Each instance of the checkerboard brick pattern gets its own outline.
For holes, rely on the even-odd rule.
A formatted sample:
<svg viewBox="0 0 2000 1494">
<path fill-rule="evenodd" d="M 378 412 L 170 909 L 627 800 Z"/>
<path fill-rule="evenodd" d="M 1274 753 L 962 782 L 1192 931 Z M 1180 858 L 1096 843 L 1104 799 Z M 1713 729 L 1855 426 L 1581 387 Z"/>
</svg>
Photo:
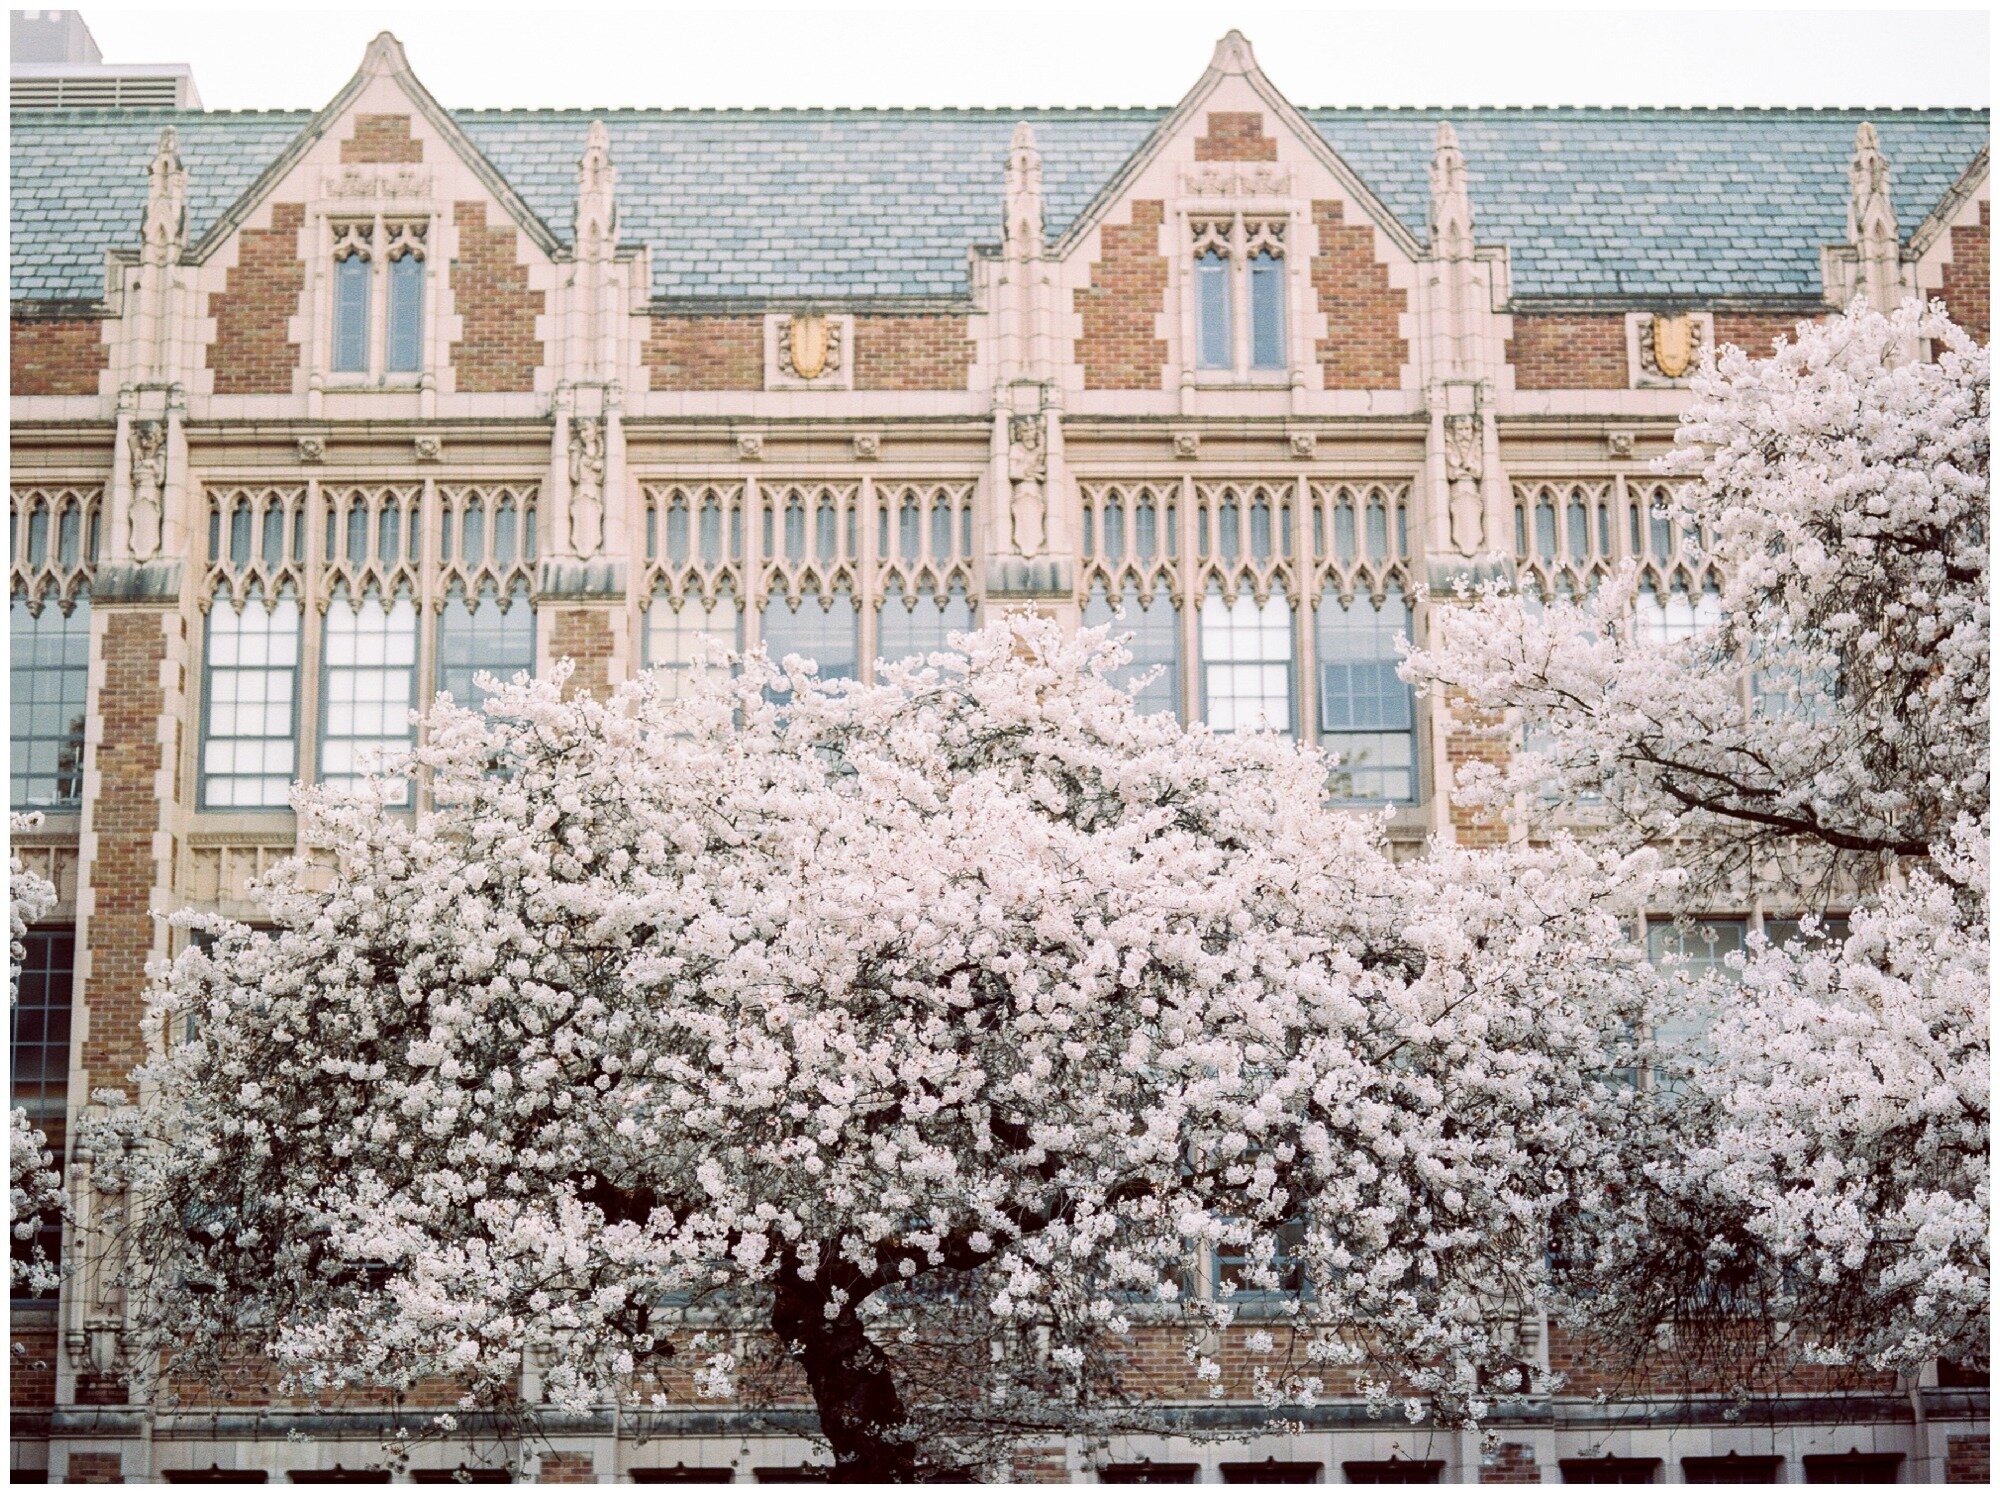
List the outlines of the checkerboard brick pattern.
<svg viewBox="0 0 2000 1494">
<path fill-rule="evenodd" d="M 510 225 L 488 228 L 485 203 L 461 200 L 453 205 L 453 221 L 458 233 L 458 254 L 451 266 L 451 285 L 463 335 L 451 348 L 459 393 L 532 392 L 534 375 L 543 358 L 543 345 L 536 333 L 536 319 L 545 309 L 545 293 L 530 288 L 527 268 L 517 262 L 517 230 Z"/>
<path fill-rule="evenodd" d="M 1105 224 L 1100 232 L 1101 258 L 1091 265 L 1090 285 L 1074 291 L 1074 305 L 1082 320 L 1082 334 L 1076 341 L 1076 359 L 1083 369 L 1086 390 L 1158 390 L 1162 385 L 1168 345 L 1155 334 L 1168 280 L 1168 261 L 1158 252 L 1165 202 L 1158 200 L 1134 200 L 1128 224 Z"/>
<path fill-rule="evenodd" d="M 1319 248 L 1311 263 L 1311 277 L 1320 310 L 1327 320 L 1326 335 L 1315 347 L 1327 389 L 1394 390 L 1401 386 L 1401 373 L 1409 355 L 1407 340 L 1401 335 L 1399 318 L 1409 309 L 1407 292 L 1390 285 L 1388 268 L 1375 258 L 1375 229 L 1366 223 L 1349 225 L 1341 202 L 1321 200 L 1311 204 Z"/>
<path fill-rule="evenodd" d="M 276 203 L 271 209 L 271 228 L 240 233 L 237 262 L 227 273 L 224 292 L 211 298 L 210 313 L 216 321 L 216 337 L 207 349 L 207 366 L 215 372 L 214 391 L 218 394 L 291 393 L 299 359 L 299 345 L 290 340 L 289 321 L 298 313 L 305 280 L 305 264 L 299 257 L 298 240 L 304 217 L 303 203 Z"/>
</svg>

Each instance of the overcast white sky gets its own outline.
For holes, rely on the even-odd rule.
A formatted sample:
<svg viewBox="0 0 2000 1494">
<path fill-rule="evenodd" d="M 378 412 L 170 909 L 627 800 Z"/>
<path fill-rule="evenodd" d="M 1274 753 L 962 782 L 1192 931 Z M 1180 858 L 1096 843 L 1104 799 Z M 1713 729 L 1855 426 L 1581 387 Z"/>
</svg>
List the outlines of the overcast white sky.
<svg viewBox="0 0 2000 1494">
<path fill-rule="evenodd" d="M 640 10 L 569 4 L 352 3 L 334 11 L 293 4 L 218 11 L 168 5 L 82 4 L 107 62 L 188 62 L 208 108 L 318 107 L 347 79 L 371 36 L 385 27 L 401 37 L 417 73 L 446 106 L 585 107 L 990 104 L 1166 104 L 1176 101 L 1203 69 L 1216 37 L 1233 25 L 1246 33 L 1275 84 L 1298 104 L 1546 104 L 1987 105 L 1990 100 L 1990 23 L 1986 5 L 1939 9 L 1832 8 L 1673 10 L 1602 4 L 1573 10 L 1261 3 L 1183 5 L 1116 0 L 1017 0 L 1010 4 L 767 4 L 749 0 L 673 0 Z"/>
</svg>

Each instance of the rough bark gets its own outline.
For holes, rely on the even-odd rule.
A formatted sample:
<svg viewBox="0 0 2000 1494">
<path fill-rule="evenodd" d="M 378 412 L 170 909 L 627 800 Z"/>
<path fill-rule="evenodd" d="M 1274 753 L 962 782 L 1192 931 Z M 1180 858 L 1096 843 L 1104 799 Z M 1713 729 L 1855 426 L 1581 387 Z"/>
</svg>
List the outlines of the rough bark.
<svg viewBox="0 0 2000 1494">
<path fill-rule="evenodd" d="M 813 1395 L 823 1431 L 835 1455 L 835 1481 L 910 1483 L 938 1477 L 938 1471 L 922 1465 L 918 1447 L 909 1439 L 903 1403 L 887 1359 L 871 1341 L 848 1300 L 829 1316 L 830 1297 L 824 1280 L 800 1281 L 791 1269 L 781 1270 L 772 1309 L 772 1325 L 781 1343 L 797 1346 L 798 1360 Z"/>
</svg>

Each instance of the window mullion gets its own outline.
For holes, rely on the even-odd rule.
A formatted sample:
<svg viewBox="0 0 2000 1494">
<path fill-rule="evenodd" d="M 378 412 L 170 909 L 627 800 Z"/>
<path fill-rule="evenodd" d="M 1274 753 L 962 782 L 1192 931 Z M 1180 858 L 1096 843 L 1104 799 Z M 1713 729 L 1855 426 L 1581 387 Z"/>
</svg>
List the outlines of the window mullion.
<svg viewBox="0 0 2000 1494">
<path fill-rule="evenodd" d="M 308 478 L 306 501 L 306 538 L 307 552 L 301 608 L 298 676 L 295 692 L 297 707 L 295 767 L 301 784 L 316 783 L 318 776 L 318 736 L 322 711 L 324 608 L 328 556 L 324 553 L 325 499 L 319 478 Z"/>
</svg>

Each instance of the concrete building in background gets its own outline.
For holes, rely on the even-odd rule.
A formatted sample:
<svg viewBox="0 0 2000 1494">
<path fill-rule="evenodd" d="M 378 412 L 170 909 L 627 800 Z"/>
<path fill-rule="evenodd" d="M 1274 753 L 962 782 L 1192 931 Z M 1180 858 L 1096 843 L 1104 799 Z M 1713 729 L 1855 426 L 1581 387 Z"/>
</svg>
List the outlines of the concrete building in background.
<svg viewBox="0 0 2000 1494">
<path fill-rule="evenodd" d="M 1270 725 L 1343 755 L 1329 789 L 1418 855 L 1428 836 L 1490 844 L 1505 831 L 1450 806 L 1453 763 L 1488 751 L 1396 679 L 1397 647 L 1459 576 L 1511 575 L 1553 597 L 1638 561 L 1649 627 L 1695 627 L 1712 578 L 1656 513 L 1665 451 L 1701 351 L 1728 342 L 1753 350 L 1852 299 L 1932 295 L 1988 339 L 1989 121 L 1984 110 L 1302 109 L 1278 92 L 1234 32 L 1172 109 L 452 111 L 430 96 L 387 34 L 318 112 L 38 108 L 12 114 L 12 806 L 44 814 L 21 848 L 61 889 L 58 913 L 34 931 L 13 1035 L 14 1091 L 61 1147 L 94 1090 L 123 1084 L 139 1059 L 145 964 L 177 948 L 164 915 L 191 905 L 258 919 L 251 879 L 293 846 L 292 783 L 351 779 L 372 752 L 412 741 L 409 712 L 439 690 L 574 659 L 574 687 L 599 693 L 641 669 L 682 670 L 701 639 L 816 657 L 824 673 L 860 675 L 1012 607 L 1131 629 L 1147 706 L 1230 730 Z M 1024 1449 L 1023 1477 L 1225 1481 L 1985 1480 L 1987 1391 L 1944 1365 L 1920 1387 L 1819 1375 L 1746 1414 L 1684 1386 L 1599 1383 L 1581 1347 L 1528 1322 L 1521 1349 L 1539 1390 L 1484 1451 L 1470 1436 L 1370 1420 L 1358 1399 L 1328 1401 L 1297 1432 L 1232 1447 L 1132 1438 L 1098 1471 L 1072 1447 Z M 378 1463 L 391 1410 L 132 1404 L 117 1264 L 71 1242 L 62 1298 L 13 1304 L 15 1478 L 319 1481 Z M 805 1440 L 692 1403 L 559 1427 L 539 1461 L 544 1481 L 796 1474 Z M 1216 1406 L 1166 1343 L 1134 1346 L 1163 1402 L 1263 1424 L 1245 1384 Z M 1713 958 L 1791 909 L 1717 909 Z M 74 1154 L 67 1171 L 84 1215 L 112 1201 Z M 422 1448 L 420 1480 L 493 1450 Z M 102 67 L 72 27 L 52 68 Z M 1196 1262 L 1201 1291 L 1230 1263 Z"/>
<path fill-rule="evenodd" d="M 74 11 L 30 10 L 10 12 L 10 109 L 137 108 L 201 109 L 190 68 L 184 64 L 107 64 L 81 14 Z"/>
</svg>

